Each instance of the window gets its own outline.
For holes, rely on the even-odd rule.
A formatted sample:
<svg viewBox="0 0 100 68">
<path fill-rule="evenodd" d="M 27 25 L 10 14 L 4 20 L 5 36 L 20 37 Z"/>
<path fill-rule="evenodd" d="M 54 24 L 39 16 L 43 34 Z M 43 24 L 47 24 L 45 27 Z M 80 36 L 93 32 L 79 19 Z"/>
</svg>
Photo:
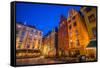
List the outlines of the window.
<svg viewBox="0 0 100 68">
<path fill-rule="evenodd" d="M 16 34 L 19 34 L 19 30 L 16 30 Z"/>
<path fill-rule="evenodd" d="M 71 20 L 69 20 L 68 23 L 71 23 Z"/>
<path fill-rule="evenodd" d="M 38 33 L 38 31 L 36 31 L 35 34 L 36 36 Z"/>
<path fill-rule="evenodd" d="M 74 21 L 75 17 L 75 16 L 73 16 L 72 18 Z"/>
<path fill-rule="evenodd" d="M 21 30 L 21 26 L 19 25 L 17 25 L 16 28 L 16 36 L 18 36 L 18 35 Z"/>
<path fill-rule="evenodd" d="M 65 30 L 64 32 L 63 30 L 62 36 L 64 37 L 66 34 Z"/>
<path fill-rule="evenodd" d="M 19 43 L 18 48 L 21 48 L 22 43 Z"/>
<path fill-rule="evenodd" d="M 40 36 L 42 36 L 42 32 L 40 32 Z"/>
<path fill-rule="evenodd" d="M 24 36 L 20 37 L 20 42 L 23 42 L 24 37 L 22 37 Z"/>
<path fill-rule="evenodd" d="M 33 40 L 36 41 L 36 39 Z"/>
<path fill-rule="evenodd" d="M 33 30 L 29 31 L 32 33 L 33 33 Z"/>
<path fill-rule="evenodd" d="M 16 25 L 16 30 L 19 31 L 21 30 L 21 26 L 20 25 Z"/>
<path fill-rule="evenodd" d="M 62 27 L 62 24 L 60 22 L 60 27 Z"/>
<path fill-rule="evenodd" d="M 76 26 L 76 22 L 75 23 L 74 21 L 73 26 Z"/>
<path fill-rule="evenodd" d="M 28 43 L 27 48 L 29 48 L 30 47 Z"/>
<path fill-rule="evenodd" d="M 31 42 L 32 40 L 32 38 L 33 34 L 31 33 L 29 33 L 29 38 Z"/>
<path fill-rule="evenodd" d="M 24 27 L 23 30 L 26 31 L 26 27 Z"/>
<path fill-rule="evenodd" d="M 40 46 L 41 43 L 39 39 L 38 43 Z"/>
<path fill-rule="evenodd" d="M 61 23 L 64 24 L 64 21 Z"/>
<path fill-rule="evenodd" d="M 70 25 L 69 28 L 70 29 L 73 27 Z"/>
<path fill-rule="evenodd" d="M 37 36 L 39 35 L 34 35 L 35 38 L 39 37 Z"/>
<path fill-rule="evenodd" d="M 20 39 L 20 42 L 22 42 L 25 36 L 25 33 L 27 32 L 23 31 L 22 32 Z"/>
<path fill-rule="evenodd" d="M 31 47 L 34 49 L 34 46 Z"/>
<path fill-rule="evenodd" d="M 71 40 L 70 44 L 72 48 L 73 46 L 73 42 Z"/>
<path fill-rule="evenodd" d="M 35 33 L 37 31 L 34 29 L 31 31 Z"/>
<path fill-rule="evenodd" d="M 92 31 L 95 38 L 96 36 L 96 28 L 93 28 Z"/>
<path fill-rule="evenodd" d="M 87 13 L 91 11 L 91 8 L 87 7 L 89 8 L 86 8 L 85 10 Z"/>
<path fill-rule="evenodd" d="M 24 31 L 22 31 L 22 36 L 24 36 L 26 32 Z"/>
<path fill-rule="evenodd" d="M 17 38 L 20 32 L 19 30 L 16 30 L 16 36 Z"/>
<path fill-rule="evenodd" d="M 79 40 L 76 40 L 76 45 L 79 46 L 80 44 L 79 45 Z"/>
<path fill-rule="evenodd" d="M 24 41 L 23 40 L 23 37 L 20 37 L 20 42 Z"/>
<path fill-rule="evenodd" d="M 19 46 L 18 44 L 18 48 L 21 48 L 20 44 Z"/>
<path fill-rule="evenodd" d="M 96 19 L 95 20 L 95 16 L 96 15 L 92 14 L 88 17 L 90 23 L 95 21 Z"/>
<path fill-rule="evenodd" d="M 21 25 L 17 25 L 17 28 L 21 28 Z"/>
<path fill-rule="evenodd" d="M 63 27 L 63 29 L 66 29 L 66 24 L 64 24 Z"/>
<path fill-rule="evenodd" d="M 32 37 L 33 35 L 32 31 L 31 33 L 30 31 L 29 36 Z"/>
<path fill-rule="evenodd" d="M 75 30 L 76 36 L 78 35 L 78 30 Z"/>
</svg>

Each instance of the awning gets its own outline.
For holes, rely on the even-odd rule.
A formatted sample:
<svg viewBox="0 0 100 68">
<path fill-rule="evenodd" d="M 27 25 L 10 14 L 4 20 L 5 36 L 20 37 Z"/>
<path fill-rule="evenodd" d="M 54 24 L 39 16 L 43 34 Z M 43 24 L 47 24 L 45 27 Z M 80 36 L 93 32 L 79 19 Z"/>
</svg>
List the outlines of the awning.
<svg viewBox="0 0 100 68">
<path fill-rule="evenodd" d="M 92 39 L 94 40 L 91 40 L 87 46 L 87 48 L 92 47 L 97 47 L 97 43 L 96 40 Z"/>
<path fill-rule="evenodd" d="M 15 53 L 27 53 L 25 52 L 32 53 L 39 53 L 40 51 L 41 50 L 37 50 L 27 49 L 20 49 L 15 51 L 17 52 Z"/>
</svg>

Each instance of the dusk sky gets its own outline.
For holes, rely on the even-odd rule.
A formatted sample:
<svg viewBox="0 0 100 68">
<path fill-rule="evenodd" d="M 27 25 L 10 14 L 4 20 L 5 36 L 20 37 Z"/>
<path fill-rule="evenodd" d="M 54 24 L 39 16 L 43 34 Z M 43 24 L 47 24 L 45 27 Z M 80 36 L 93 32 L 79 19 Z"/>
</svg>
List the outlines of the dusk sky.
<svg viewBox="0 0 100 68">
<path fill-rule="evenodd" d="M 17 3 L 16 6 L 16 22 L 22 22 L 24 24 L 26 21 L 26 25 L 30 25 L 34 26 L 38 29 L 42 31 L 43 31 L 43 35 L 45 35 L 49 32 L 47 31 L 51 31 L 53 28 L 58 27 L 60 20 L 60 16 L 62 15 L 66 17 L 66 19 L 68 15 L 68 11 L 73 8 L 74 9 L 79 11 L 80 9 L 80 7 L 76 6 L 69 6 L 55 5 L 40 4 L 25 3 Z"/>
</svg>

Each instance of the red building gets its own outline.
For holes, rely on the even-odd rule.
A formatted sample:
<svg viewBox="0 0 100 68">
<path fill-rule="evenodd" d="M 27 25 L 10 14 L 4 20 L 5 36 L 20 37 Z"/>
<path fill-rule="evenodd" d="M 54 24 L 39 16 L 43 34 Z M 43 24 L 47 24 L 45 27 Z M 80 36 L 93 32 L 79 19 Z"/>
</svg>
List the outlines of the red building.
<svg viewBox="0 0 100 68">
<path fill-rule="evenodd" d="M 69 48 L 68 43 L 69 45 L 68 40 L 68 33 L 67 20 L 64 16 L 61 16 L 60 21 L 60 23 L 58 31 L 58 52 L 59 56 L 67 56 L 68 54 L 68 46 Z"/>
</svg>

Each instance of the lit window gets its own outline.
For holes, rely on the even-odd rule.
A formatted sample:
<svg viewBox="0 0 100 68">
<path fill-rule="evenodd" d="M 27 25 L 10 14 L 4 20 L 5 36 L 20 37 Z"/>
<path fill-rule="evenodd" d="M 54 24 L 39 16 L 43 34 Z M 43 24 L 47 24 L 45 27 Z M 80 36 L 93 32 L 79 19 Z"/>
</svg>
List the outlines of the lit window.
<svg viewBox="0 0 100 68">
<path fill-rule="evenodd" d="M 36 38 L 37 38 L 37 35 L 33 36 Z"/>
<path fill-rule="evenodd" d="M 31 33 L 29 33 L 29 37 L 32 42 L 32 38 L 33 34 Z"/>
<path fill-rule="evenodd" d="M 61 23 L 64 24 L 64 21 Z"/>
<path fill-rule="evenodd" d="M 21 45 L 23 44 L 19 43 L 18 48 L 21 48 Z"/>
<path fill-rule="evenodd" d="M 70 45 L 73 46 L 73 42 L 74 41 L 70 40 Z"/>
<path fill-rule="evenodd" d="M 32 37 L 32 33 L 28 34 Z"/>
<path fill-rule="evenodd" d="M 19 25 L 17 25 L 16 28 L 16 37 L 18 35 L 21 30 L 21 26 Z"/>
</svg>

